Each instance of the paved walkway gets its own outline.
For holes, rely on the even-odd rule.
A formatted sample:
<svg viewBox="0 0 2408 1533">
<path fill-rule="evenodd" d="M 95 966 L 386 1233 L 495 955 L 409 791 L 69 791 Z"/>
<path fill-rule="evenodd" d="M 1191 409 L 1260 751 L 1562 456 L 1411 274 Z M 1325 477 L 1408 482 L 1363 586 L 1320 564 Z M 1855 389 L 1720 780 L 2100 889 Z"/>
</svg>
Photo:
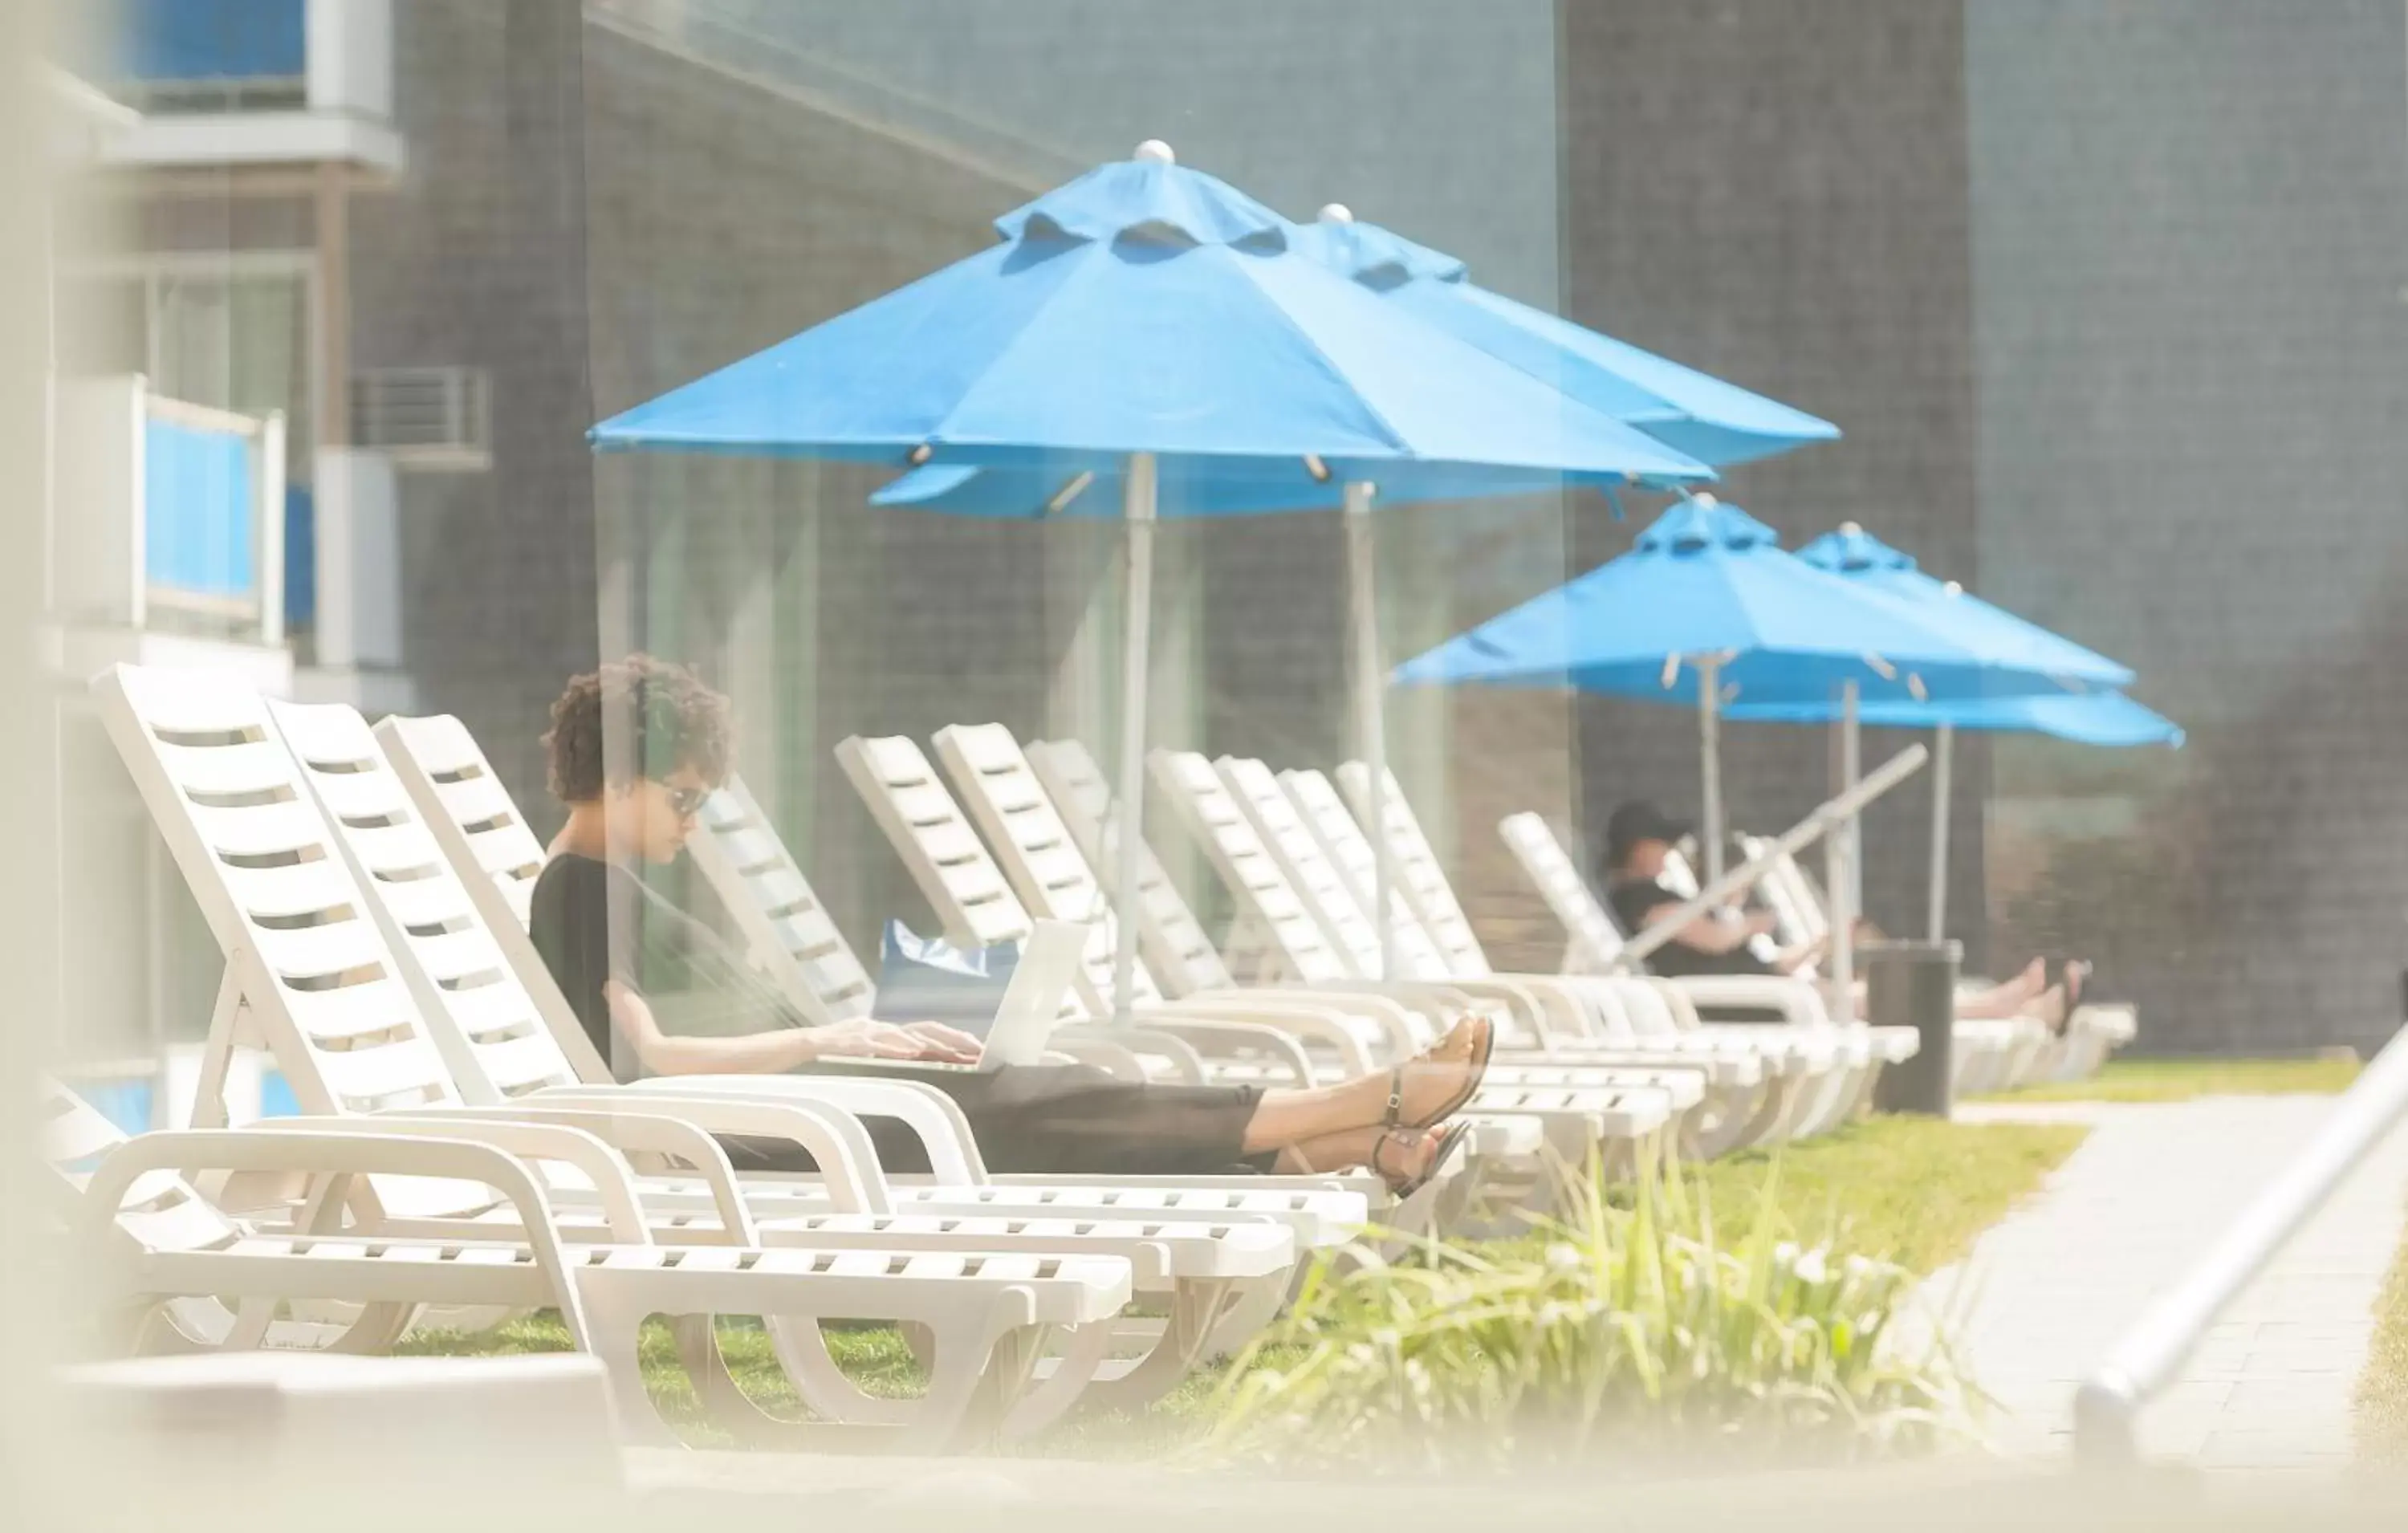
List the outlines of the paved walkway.
<svg viewBox="0 0 2408 1533">
<path fill-rule="evenodd" d="M 2070 1449 L 2073 1388 L 2153 1297 L 2185 1270 L 2277 1168 L 2303 1144 L 2330 1105 L 2329 1096 L 2217 1097 L 2168 1105 L 1967 1106 L 1966 1121 L 2085 1121 L 2095 1129 L 2035 1200 L 1984 1235 L 1966 1266 L 1934 1277 L 1932 1297 L 1949 1312 L 1966 1367 L 2000 1406 L 1989 1426 L 2000 1449 L 2019 1456 L 2055 1456 Z M 2140 1438 L 2144 1454 L 2213 1468 L 2326 1468 L 2347 1463 L 2352 1443 L 2351 1394 L 2372 1332 L 2372 1304 L 2400 1243 L 2408 1205 L 2408 1129 L 2378 1149 L 2206 1338 L 2184 1376 L 2144 1412 Z"/>
</svg>

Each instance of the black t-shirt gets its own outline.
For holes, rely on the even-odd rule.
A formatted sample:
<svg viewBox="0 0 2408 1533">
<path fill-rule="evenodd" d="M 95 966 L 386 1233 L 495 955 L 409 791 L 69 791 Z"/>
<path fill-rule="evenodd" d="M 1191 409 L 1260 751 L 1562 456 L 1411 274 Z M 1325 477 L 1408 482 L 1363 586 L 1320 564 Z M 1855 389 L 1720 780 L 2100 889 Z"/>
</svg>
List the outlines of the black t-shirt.
<svg viewBox="0 0 2408 1533">
<path fill-rule="evenodd" d="M 641 1073 L 612 1025 L 604 987 L 615 979 L 659 1006 L 673 992 L 681 1018 L 693 1025 L 699 1007 L 728 1014 L 712 1031 L 757 1031 L 805 1024 L 805 1020 L 724 939 L 619 866 L 565 852 L 545 864 L 531 895 L 529 931 L 535 946 L 594 1044 L 622 1081 Z"/>
<path fill-rule="evenodd" d="M 1644 962 L 1649 972 L 1659 977 L 1675 978 L 1701 975 L 1758 975 L 1777 972 L 1743 946 L 1722 953 L 1706 953 L 1676 938 L 1655 950 Z M 1635 936 L 1648 926 L 1647 915 L 1660 908 L 1684 904 L 1684 897 L 1654 881 L 1632 878 L 1615 881 L 1608 889 L 1606 899 L 1616 922 L 1627 936 Z"/>
</svg>

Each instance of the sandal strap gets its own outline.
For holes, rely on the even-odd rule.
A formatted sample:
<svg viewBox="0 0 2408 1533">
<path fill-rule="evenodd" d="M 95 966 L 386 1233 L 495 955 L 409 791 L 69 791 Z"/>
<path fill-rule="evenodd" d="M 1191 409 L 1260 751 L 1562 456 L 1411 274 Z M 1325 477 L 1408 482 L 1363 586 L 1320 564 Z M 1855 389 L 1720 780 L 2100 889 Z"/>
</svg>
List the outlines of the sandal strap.
<svg viewBox="0 0 2408 1533">
<path fill-rule="evenodd" d="M 1390 1070 L 1389 1086 L 1383 1123 L 1383 1127 L 1393 1129 L 1400 1125 L 1401 1106 L 1404 1084 L 1404 1071 L 1402 1067 Z"/>
</svg>

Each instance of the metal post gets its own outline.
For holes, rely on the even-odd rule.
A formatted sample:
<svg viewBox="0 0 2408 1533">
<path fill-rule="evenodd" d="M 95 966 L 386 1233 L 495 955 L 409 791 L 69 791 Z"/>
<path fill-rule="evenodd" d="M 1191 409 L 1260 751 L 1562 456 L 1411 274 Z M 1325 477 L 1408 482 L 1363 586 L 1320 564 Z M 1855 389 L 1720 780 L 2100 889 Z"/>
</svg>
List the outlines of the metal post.
<svg viewBox="0 0 2408 1533">
<path fill-rule="evenodd" d="M 1721 791 L 1721 769 L 1719 752 L 1719 660 L 1708 657 L 1696 663 L 1698 674 L 1701 768 L 1701 806 L 1700 825 L 1705 880 L 1710 883 L 1720 879 L 1724 867 L 1726 840 Z"/>
<path fill-rule="evenodd" d="M 1928 893 L 1928 924 L 1929 940 L 1936 942 L 1945 940 L 1945 926 L 1952 781 L 1953 726 L 1943 723 L 1936 727 L 1933 749 L 1932 811 L 1929 882 Z"/>
<path fill-rule="evenodd" d="M 1826 841 L 1827 875 L 1831 901 L 1831 980 L 1834 993 L 1830 1012 L 1835 1022 L 1844 1025 L 1855 1020 L 1853 957 L 1855 818 L 1854 814 Z M 1850 680 L 1842 688 L 1842 792 L 1844 795 L 1856 787 L 1858 771 L 1857 710 L 1857 683 Z"/>
<path fill-rule="evenodd" d="M 1357 748 L 1367 768 L 1369 827 L 1374 856 L 1373 920 L 1380 938 L 1380 968 L 1375 978 L 1384 981 L 1396 974 L 1396 925 L 1391 909 L 1393 853 L 1385 820 L 1388 776 L 1384 738 L 1384 671 L 1381 661 L 1376 600 L 1376 550 L 1370 510 L 1374 487 L 1367 481 L 1350 481 L 1344 485 L 1342 504 L 1348 559 L 1350 606 L 1353 627 L 1353 682 Z"/>
<path fill-rule="evenodd" d="M 2175 1378 L 2201 1336 L 2319 1209 L 2346 1176 L 2408 1115 L 2408 1028 L 2397 1033 L 2333 1107 L 2312 1140 L 2244 1210 L 2182 1281 L 2157 1299 L 2078 1390 L 2074 1402 L 2076 1455 L 2093 1464 L 2128 1462 L 2135 1456 L 2137 1415 L 2147 1400 Z"/>
<path fill-rule="evenodd" d="M 1123 1025 L 1132 1022 L 1133 976 L 1137 958 L 1144 768 L 1153 537 L 1156 509 L 1156 460 L 1152 453 L 1131 454 L 1123 493 L 1126 537 L 1126 609 L 1124 625 L 1121 778 L 1117 822 L 1117 937 L 1112 973 L 1114 1019 Z"/>
</svg>

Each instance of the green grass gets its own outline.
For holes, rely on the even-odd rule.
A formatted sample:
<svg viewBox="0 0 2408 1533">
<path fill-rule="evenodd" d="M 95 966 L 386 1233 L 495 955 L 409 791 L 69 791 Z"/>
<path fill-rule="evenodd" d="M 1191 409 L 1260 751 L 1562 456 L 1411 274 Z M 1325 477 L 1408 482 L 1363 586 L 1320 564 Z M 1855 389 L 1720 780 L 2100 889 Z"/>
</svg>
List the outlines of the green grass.
<svg viewBox="0 0 2408 1533">
<path fill-rule="evenodd" d="M 2258 1059 L 2206 1058 L 2112 1061 L 2092 1080 L 2030 1086 L 1987 1099 L 2014 1102 L 2086 1101 L 2140 1103 L 2180 1102 L 2211 1096 L 2243 1095 L 2334 1094 L 2352 1083 L 2361 1067 L 2355 1055 L 2346 1050 L 2301 1057 Z"/>
<path fill-rule="evenodd" d="M 1880 1117 L 1783 1152 L 1776 1196 L 1778 1223 L 1807 1244 L 1825 1243 L 1924 1272 L 1959 1257 L 1978 1234 L 2028 1192 L 2080 1142 L 2085 1131 L 2076 1125 L 1966 1125 L 1919 1119 Z M 1131 1459 L 1160 1457 L 1202 1437 L 1223 1374 L 1218 1367 L 1200 1371 L 1143 1412 L 1081 1412 L 1016 1452 L 1032 1455 Z M 845 1370 L 871 1393 L 908 1395 L 918 1387 L 919 1370 L 900 1335 L 889 1328 L 831 1332 L 830 1349 Z M 568 1350 L 568 1335 L 555 1316 L 542 1313 L 480 1334 L 439 1333 L 414 1338 L 401 1349 L 413 1354 L 478 1355 Z M 1750 1152 L 1692 1169 L 1721 1227 L 1736 1231 L 1752 1225 L 1770 1172 L 1770 1154 Z M 647 1383 L 665 1416 L 696 1445 L 728 1445 L 703 1422 L 666 1326 L 648 1326 L 641 1354 Z M 721 1325 L 721 1346 L 731 1372 L 749 1396 L 776 1414 L 798 1414 L 798 1404 L 758 1325 L 738 1321 Z"/>
<path fill-rule="evenodd" d="M 2376 1332 L 2356 1390 L 2358 1454 L 2360 1460 L 2393 1469 L 2408 1468 L 2408 1245 L 2403 1245 L 2378 1305 Z"/>
<path fill-rule="evenodd" d="M 1807 1244 L 1823 1243 L 1927 1273 L 1964 1255 L 1975 1238 L 2031 1191 L 2078 1146 L 2087 1130 L 2069 1125 L 1970 1125 L 1899 1115 L 1860 1121 L 1825 1138 L 1782 1151 L 1776 1197 L 1781 1222 Z M 1753 1223 L 1767 1182 L 1771 1152 L 1746 1152 L 1710 1163 L 1696 1170 L 1719 1226 L 1741 1229 Z"/>
</svg>

